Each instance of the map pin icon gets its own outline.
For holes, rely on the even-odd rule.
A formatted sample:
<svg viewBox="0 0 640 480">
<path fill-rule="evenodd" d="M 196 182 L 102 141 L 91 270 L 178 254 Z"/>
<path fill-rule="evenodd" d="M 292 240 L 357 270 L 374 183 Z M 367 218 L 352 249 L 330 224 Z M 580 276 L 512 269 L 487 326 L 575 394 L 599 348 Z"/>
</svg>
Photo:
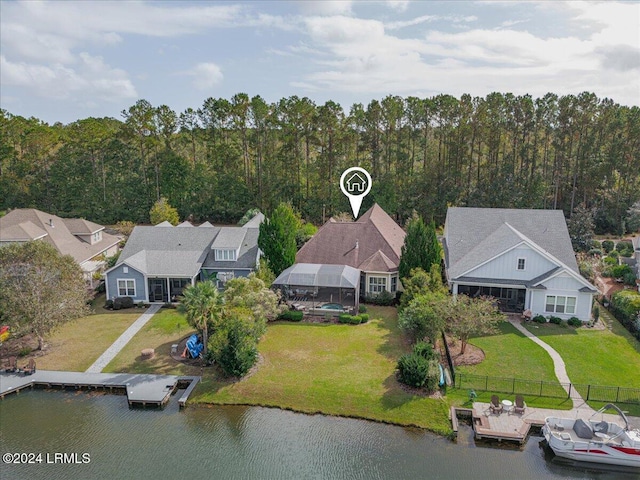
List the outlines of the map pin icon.
<svg viewBox="0 0 640 480">
<path fill-rule="evenodd" d="M 351 167 L 343 172 L 340 179 L 340 187 L 342 191 L 349 200 L 355 220 L 358 217 L 361 205 L 364 198 L 370 191 L 372 186 L 372 180 L 370 174 L 364 169 L 360 167 Z"/>
</svg>

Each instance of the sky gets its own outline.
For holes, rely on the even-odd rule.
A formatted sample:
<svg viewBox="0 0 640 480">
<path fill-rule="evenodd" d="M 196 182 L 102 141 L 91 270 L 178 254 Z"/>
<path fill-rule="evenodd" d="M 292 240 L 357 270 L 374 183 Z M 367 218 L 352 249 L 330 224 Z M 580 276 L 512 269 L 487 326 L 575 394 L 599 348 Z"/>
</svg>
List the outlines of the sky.
<svg viewBox="0 0 640 480">
<path fill-rule="evenodd" d="M 12 114 L 66 124 L 85 117 L 116 117 L 142 98 L 157 106 L 165 104 L 179 113 L 188 108 L 198 109 L 208 97 L 229 99 L 239 92 L 260 96 L 270 103 L 294 95 L 310 98 L 319 105 L 329 100 L 340 103 L 347 113 L 354 103 L 364 103 L 390 95 L 429 97 L 439 94 L 485 96 L 492 92 L 529 94 L 536 98 L 550 92 L 562 95 L 589 91 L 627 106 L 640 105 L 640 2 L 480 1 L 289 1 L 285 2 L 133 1 L 0 1 L 0 106 Z"/>
</svg>

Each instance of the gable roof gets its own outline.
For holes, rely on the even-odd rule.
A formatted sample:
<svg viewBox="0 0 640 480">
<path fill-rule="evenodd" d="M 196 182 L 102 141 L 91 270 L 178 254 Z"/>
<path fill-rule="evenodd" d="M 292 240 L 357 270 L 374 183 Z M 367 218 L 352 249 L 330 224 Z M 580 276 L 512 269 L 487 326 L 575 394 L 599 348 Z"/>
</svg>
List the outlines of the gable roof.
<svg viewBox="0 0 640 480">
<path fill-rule="evenodd" d="M 259 251 L 258 244 L 259 228 L 229 227 L 223 227 L 223 231 L 225 229 L 235 230 L 233 233 L 227 232 L 226 237 L 221 240 L 219 244 L 227 244 L 232 237 L 237 240 L 242 233 L 242 239 L 237 247 L 228 247 L 228 249 L 233 249 L 240 248 L 236 261 L 215 261 L 215 251 L 218 239 L 214 240 L 202 267 L 207 269 L 224 271 L 236 269 L 255 269 Z"/>
<path fill-rule="evenodd" d="M 509 209 L 452 207 L 447 210 L 444 241 L 445 253 L 445 261 L 450 278 L 455 278 L 524 241 L 545 256 L 562 264 L 579 275 L 579 271 L 571 243 L 563 212 L 559 210 Z"/>
<path fill-rule="evenodd" d="M 402 245 L 404 244 L 405 232 L 379 205 L 375 204 L 355 222 L 337 222 L 332 218 L 320 228 L 317 232 L 298 252 L 296 259 L 296 263 L 304 263 L 346 265 L 365 271 L 376 271 L 385 272 L 398 270 Z"/>
<path fill-rule="evenodd" d="M 35 209 L 15 209 L 0 218 L 0 241 L 7 242 L 18 242 L 42 239 L 56 248 L 61 254 L 72 256 L 77 263 L 81 264 L 98 255 L 119 242 L 118 237 L 102 232 L 102 240 L 91 245 L 77 237 L 72 230 L 76 230 L 78 235 L 89 235 L 103 229 L 104 227 L 83 219 L 66 219 Z"/>
<path fill-rule="evenodd" d="M 200 229 L 196 228 L 190 228 L 146 226 L 135 226 L 120 256 L 116 265 L 126 264 L 147 275 L 194 277 L 197 274 L 206 257 L 209 246 L 220 229 L 217 227 Z"/>
</svg>

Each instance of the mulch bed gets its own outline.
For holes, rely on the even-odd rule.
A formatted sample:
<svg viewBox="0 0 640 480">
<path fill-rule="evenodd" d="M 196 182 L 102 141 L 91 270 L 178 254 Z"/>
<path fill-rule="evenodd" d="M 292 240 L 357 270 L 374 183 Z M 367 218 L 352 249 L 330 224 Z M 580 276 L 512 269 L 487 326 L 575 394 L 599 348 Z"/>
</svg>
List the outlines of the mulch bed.
<svg viewBox="0 0 640 480">
<path fill-rule="evenodd" d="M 475 365 L 481 363 L 485 358 L 485 354 L 483 350 L 469 343 L 467 345 L 464 354 L 460 354 L 460 341 L 454 338 L 447 336 L 447 343 L 455 366 L 470 365 Z M 441 341 L 439 341 L 438 344 L 443 359 L 447 357 Z"/>
</svg>

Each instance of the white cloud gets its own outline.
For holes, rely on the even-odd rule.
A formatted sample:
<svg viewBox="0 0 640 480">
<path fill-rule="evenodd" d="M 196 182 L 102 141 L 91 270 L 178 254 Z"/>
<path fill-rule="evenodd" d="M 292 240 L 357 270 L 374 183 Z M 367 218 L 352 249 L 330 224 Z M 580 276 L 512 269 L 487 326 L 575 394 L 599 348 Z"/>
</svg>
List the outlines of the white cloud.
<svg viewBox="0 0 640 480">
<path fill-rule="evenodd" d="M 303 0 L 298 2 L 299 8 L 304 15 L 318 15 L 325 16 L 350 14 L 352 11 L 352 0 Z"/>
<path fill-rule="evenodd" d="M 12 62 L 3 55 L 0 56 L 0 78 L 3 85 L 25 88 L 35 92 L 38 96 L 61 99 L 73 98 L 74 101 L 80 101 L 84 98 L 94 97 L 106 100 L 130 99 L 138 96 L 135 88 L 124 71 L 105 64 L 102 58 L 83 52 L 79 54 L 79 63 L 72 68 L 59 63 L 45 65 L 23 62 Z"/>
<path fill-rule="evenodd" d="M 220 84 L 223 79 L 223 73 L 219 66 L 214 63 L 208 62 L 197 64 L 194 68 L 185 73 L 188 75 L 193 77 L 193 83 L 196 88 L 200 90 L 208 90 Z"/>
<path fill-rule="evenodd" d="M 399 12 L 403 12 L 406 11 L 410 3 L 410 0 L 386 0 L 386 5 L 390 8 Z"/>
</svg>

